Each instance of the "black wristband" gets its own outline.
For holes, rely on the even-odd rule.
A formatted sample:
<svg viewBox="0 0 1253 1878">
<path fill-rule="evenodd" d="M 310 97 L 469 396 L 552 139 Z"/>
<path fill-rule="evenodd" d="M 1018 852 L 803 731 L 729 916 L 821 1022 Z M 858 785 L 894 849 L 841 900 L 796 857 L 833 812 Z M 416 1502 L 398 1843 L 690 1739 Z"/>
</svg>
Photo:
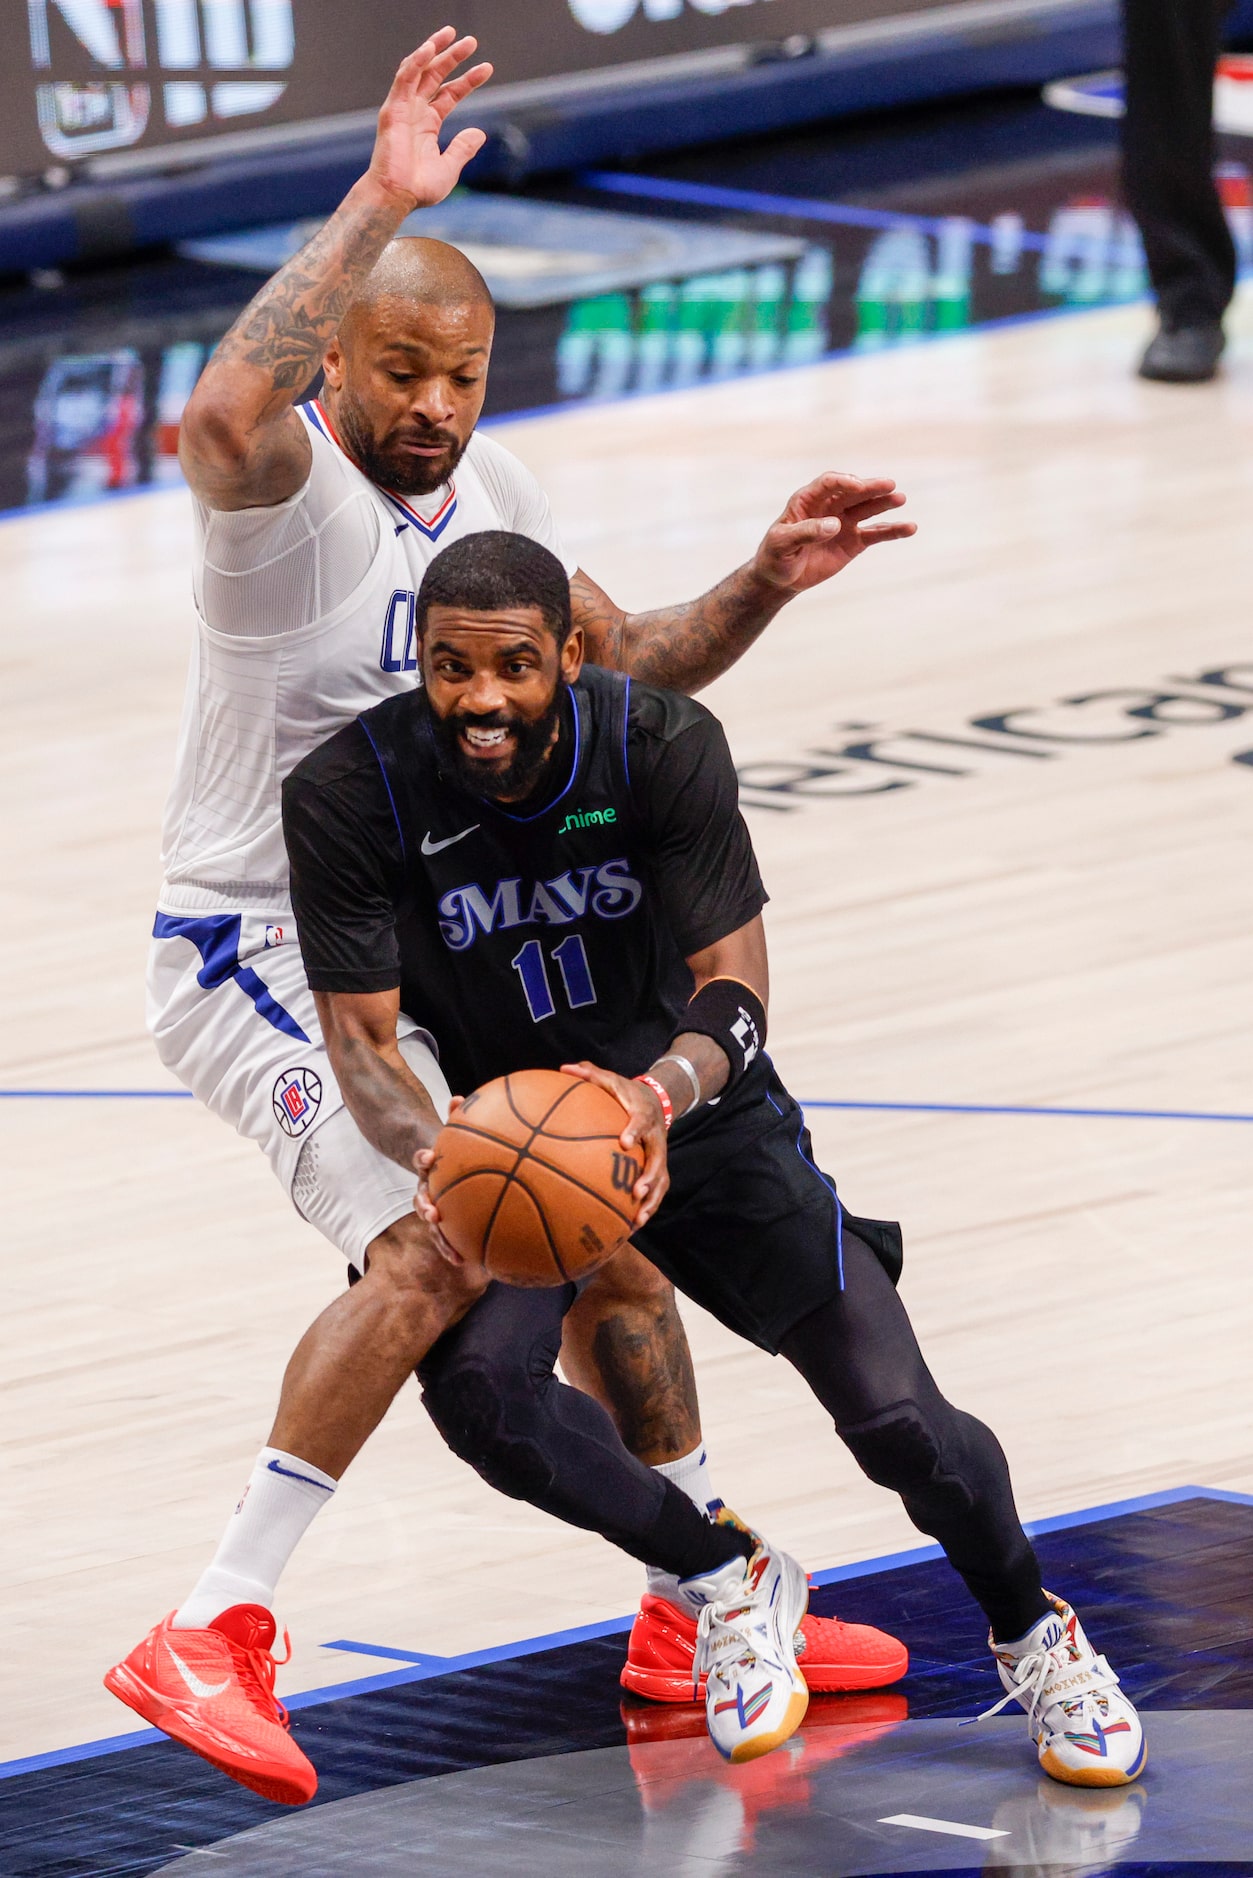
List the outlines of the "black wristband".
<svg viewBox="0 0 1253 1878">
<path fill-rule="evenodd" d="M 723 1094 L 727 1093 L 740 1081 L 763 1047 L 767 1023 L 766 1010 L 760 998 L 749 986 L 733 978 L 722 977 L 709 981 L 692 997 L 678 1035 L 689 1033 L 706 1035 L 715 1041 L 727 1056 L 730 1072 Z"/>
</svg>

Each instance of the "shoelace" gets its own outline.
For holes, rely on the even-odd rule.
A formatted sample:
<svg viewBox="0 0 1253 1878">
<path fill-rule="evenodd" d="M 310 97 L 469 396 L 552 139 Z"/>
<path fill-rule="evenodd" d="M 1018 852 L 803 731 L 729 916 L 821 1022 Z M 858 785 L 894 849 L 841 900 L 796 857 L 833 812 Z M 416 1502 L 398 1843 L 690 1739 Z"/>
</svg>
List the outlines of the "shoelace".
<svg viewBox="0 0 1253 1878">
<path fill-rule="evenodd" d="M 250 1648 L 226 1638 L 244 1694 L 251 1703 L 265 1713 L 266 1719 L 274 1721 L 285 1730 L 290 1728 L 290 1717 L 284 1705 L 273 1693 L 277 1668 L 291 1661 L 292 1650 L 289 1633 L 284 1630 L 283 1637 L 287 1655 L 279 1658 L 270 1650 L 255 1646 Z"/>
<path fill-rule="evenodd" d="M 1030 1732 L 1035 1736 L 1041 1721 L 1047 1686 L 1054 1671 L 1069 1667 L 1071 1659 L 1067 1650 L 1060 1644 L 1050 1649 L 1030 1652 L 1013 1665 L 1017 1680 L 1014 1688 L 1006 1692 L 1001 1699 L 972 1719 L 982 1721 L 998 1714 L 1011 1702 L 1029 1697 L 1028 1720 Z M 1105 1658 L 1095 1656 L 1087 1685 L 1070 1700 L 1082 1701 L 1086 1713 L 1092 1699 L 1103 1691 L 1119 1687 L 1119 1678 L 1110 1668 Z"/>
<path fill-rule="evenodd" d="M 713 1655 L 715 1646 L 730 1640 L 738 1646 L 734 1660 L 758 1659 L 759 1647 L 749 1630 L 757 1628 L 751 1617 L 752 1607 L 742 1602 L 743 1587 L 739 1586 L 733 1596 L 706 1604 L 700 1611 L 693 1665 L 693 1689 L 698 1692 L 701 1676 L 714 1673 Z"/>
</svg>

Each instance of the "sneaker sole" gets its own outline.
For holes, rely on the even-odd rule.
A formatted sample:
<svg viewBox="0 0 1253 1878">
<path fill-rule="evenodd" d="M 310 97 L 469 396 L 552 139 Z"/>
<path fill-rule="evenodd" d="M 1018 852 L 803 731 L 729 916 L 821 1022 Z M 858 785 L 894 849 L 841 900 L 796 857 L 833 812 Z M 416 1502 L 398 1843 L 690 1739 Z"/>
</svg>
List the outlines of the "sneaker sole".
<svg viewBox="0 0 1253 1878">
<path fill-rule="evenodd" d="M 312 1785 L 278 1774 L 268 1776 L 251 1768 L 245 1769 L 214 1753 L 196 1737 L 178 1707 L 154 1690 L 122 1664 L 105 1673 L 103 1681 L 106 1688 L 141 1718 L 239 1784 L 263 1797 L 281 1804 L 295 1806 L 306 1804 L 317 1791 L 316 1774 L 311 1766 Z"/>
<path fill-rule="evenodd" d="M 1041 1753 L 1039 1757 L 1041 1768 L 1060 1784 L 1091 1788 L 1108 1788 L 1131 1784 L 1142 1775 L 1147 1764 L 1147 1744 L 1143 1744 L 1135 1766 L 1128 1770 L 1093 1766 L 1091 1770 L 1068 1768 L 1049 1749 Z"/>
<path fill-rule="evenodd" d="M 899 1660 L 884 1664 L 823 1665 L 810 1668 L 803 1657 L 797 1659 L 811 1695 L 882 1689 L 900 1680 L 908 1670 L 908 1656 L 903 1652 Z M 705 1682 L 702 1677 L 699 1694 L 693 1694 L 690 1673 L 638 1669 L 628 1661 L 620 1675 L 621 1686 L 642 1697 L 660 1703 L 689 1705 L 704 1699 Z"/>
<path fill-rule="evenodd" d="M 768 1734 L 759 1735 L 736 1746 L 725 1758 L 732 1764 L 740 1765 L 762 1757 L 784 1743 L 793 1735 L 806 1715 L 809 1699 L 809 1692 L 803 1683 L 793 1693 L 783 1720 L 778 1729 Z"/>
</svg>

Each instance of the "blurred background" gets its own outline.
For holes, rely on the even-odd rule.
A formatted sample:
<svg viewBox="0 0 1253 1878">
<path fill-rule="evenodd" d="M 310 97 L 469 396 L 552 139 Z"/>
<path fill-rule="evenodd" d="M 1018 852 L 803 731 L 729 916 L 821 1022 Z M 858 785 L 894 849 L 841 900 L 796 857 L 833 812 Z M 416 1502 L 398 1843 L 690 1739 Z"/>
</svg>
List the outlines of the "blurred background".
<svg viewBox="0 0 1253 1878">
<path fill-rule="evenodd" d="M 1136 300 L 1147 288 L 1140 234 L 1117 200 L 1120 20 L 1109 0 L 535 0 L 462 0 L 455 23 L 476 33 L 498 76 L 470 113 L 491 135 L 453 200 L 413 221 L 472 254 L 502 307 L 488 416 L 642 393 L 813 361 L 832 352 L 911 346 L 933 334 L 1054 310 Z M 375 109 L 400 58 L 438 20 L 401 0 L 73 0 L 28 0 L 0 11 L 0 509 L 69 502 L 174 481 L 180 412 L 209 351 L 256 288 L 332 208 L 367 161 Z M 1253 60 L 1253 0 L 1232 7 L 1217 92 L 1218 182 L 1242 272 L 1253 266 Z"/>
</svg>

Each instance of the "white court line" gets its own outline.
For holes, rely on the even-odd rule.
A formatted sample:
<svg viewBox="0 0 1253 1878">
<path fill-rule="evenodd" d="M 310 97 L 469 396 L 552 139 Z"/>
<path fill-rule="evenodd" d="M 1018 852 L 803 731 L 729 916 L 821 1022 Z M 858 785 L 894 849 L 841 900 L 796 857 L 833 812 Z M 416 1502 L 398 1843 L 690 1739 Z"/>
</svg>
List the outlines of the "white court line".
<svg viewBox="0 0 1253 1878">
<path fill-rule="evenodd" d="M 876 1823 L 907 1827 L 918 1830 L 935 1832 L 979 1840 L 989 1840 L 1010 1835 L 1006 1830 L 986 1828 L 910 1814 L 899 1814 L 881 1819 Z"/>
</svg>

